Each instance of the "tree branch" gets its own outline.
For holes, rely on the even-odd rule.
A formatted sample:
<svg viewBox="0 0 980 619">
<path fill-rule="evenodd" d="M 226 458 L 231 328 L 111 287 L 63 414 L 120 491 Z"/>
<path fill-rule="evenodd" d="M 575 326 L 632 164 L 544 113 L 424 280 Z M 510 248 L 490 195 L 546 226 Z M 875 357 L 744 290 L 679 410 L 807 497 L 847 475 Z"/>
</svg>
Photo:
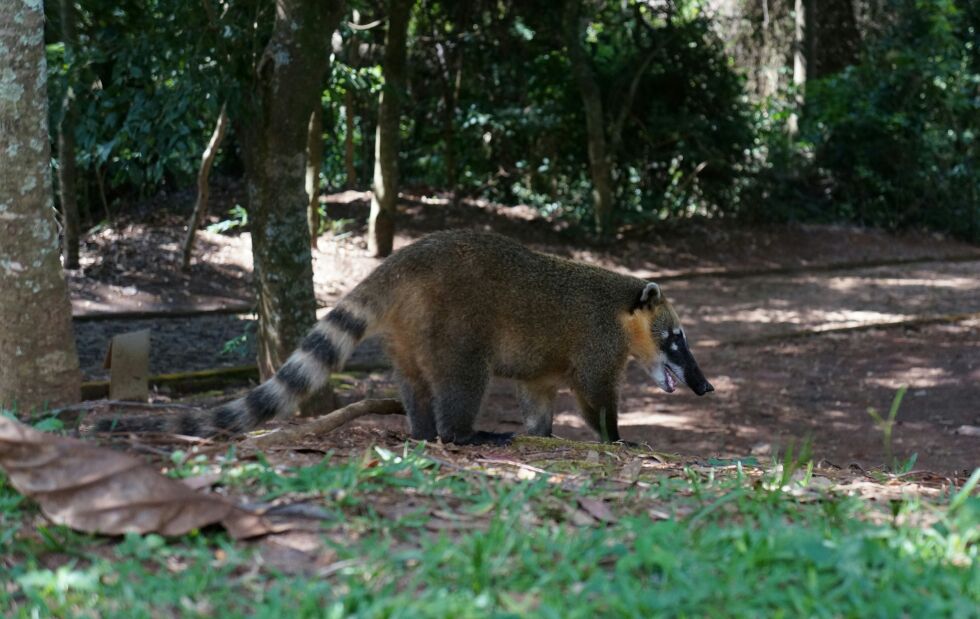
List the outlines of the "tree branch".
<svg viewBox="0 0 980 619">
<path fill-rule="evenodd" d="M 244 445 L 263 450 L 271 448 L 295 446 L 305 435 L 324 435 L 362 416 L 371 414 L 390 415 L 401 415 L 406 413 L 401 402 L 395 399 L 367 399 L 349 405 L 295 427 L 286 428 L 267 434 L 251 438 L 245 441 Z"/>
</svg>

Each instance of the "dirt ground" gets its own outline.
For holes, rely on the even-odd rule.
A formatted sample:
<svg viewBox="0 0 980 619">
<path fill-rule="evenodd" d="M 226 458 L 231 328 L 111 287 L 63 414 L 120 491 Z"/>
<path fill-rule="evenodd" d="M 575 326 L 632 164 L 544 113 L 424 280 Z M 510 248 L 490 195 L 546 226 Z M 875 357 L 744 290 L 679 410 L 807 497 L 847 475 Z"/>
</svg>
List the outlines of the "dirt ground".
<svg viewBox="0 0 980 619">
<path fill-rule="evenodd" d="M 412 198 L 400 205 L 398 247 L 431 230 L 464 225 L 501 232 L 522 239 L 532 247 L 660 281 L 684 322 L 697 358 L 717 391 L 701 399 L 689 393 L 662 394 L 634 364 L 628 369 L 622 395 L 620 424 L 625 439 L 649 444 L 658 450 L 702 458 L 756 455 L 764 459 L 793 442 L 812 439 L 814 456 L 837 465 L 879 466 L 888 459 L 883 439 L 867 408 L 886 412 L 899 385 L 909 385 L 890 447 L 900 461 L 918 453 L 917 469 L 958 472 L 980 466 L 980 249 L 929 234 L 895 235 L 840 226 L 735 226 L 726 222 L 689 221 L 648 231 L 635 230 L 603 248 L 571 235 L 555 223 L 536 218 L 531 210 L 476 203 L 452 206 L 443 198 Z M 202 232 L 190 274 L 175 269 L 184 216 L 176 214 L 138 216 L 87 236 L 80 270 L 69 274 L 80 356 L 87 379 L 103 378 L 102 357 L 111 334 L 148 327 L 152 333 L 151 374 L 247 364 L 255 354 L 250 342 L 234 348 L 225 345 L 250 329 L 251 317 L 242 314 L 111 319 L 111 313 L 170 312 L 250 307 L 250 250 L 247 232 L 225 235 Z M 330 306 L 378 263 L 364 251 L 365 194 L 349 192 L 325 198 L 329 218 L 352 222 L 322 236 L 315 257 L 315 287 L 322 306 Z M 499 380 L 488 395 L 482 427 L 520 431 L 514 386 Z M 576 414 L 572 396 L 561 394 L 555 435 L 591 441 L 594 437 Z M 359 437 L 365 431 L 404 437 L 404 419 L 368 418 L 346 434 Z M 385 395 L 393 392 L 390 374 L 379 370 L 356 386 L 356 395 Z M 220 187 L 214 212 L 221 213 L 240 199 L 236 186 Z M 376 346 L 360 354 L 377 358 Z"/>
</svg>

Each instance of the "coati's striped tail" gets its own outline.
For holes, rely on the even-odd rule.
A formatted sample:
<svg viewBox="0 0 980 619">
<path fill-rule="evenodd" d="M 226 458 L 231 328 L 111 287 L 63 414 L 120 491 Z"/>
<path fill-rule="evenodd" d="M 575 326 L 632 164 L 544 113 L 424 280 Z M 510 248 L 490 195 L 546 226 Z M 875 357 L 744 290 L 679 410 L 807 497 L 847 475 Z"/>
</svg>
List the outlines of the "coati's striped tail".
<svg viewBox="0 0 980 619">
<path fill-rule="evenodd" d="M 238 434 L 249 430 L 272 418 L 294 412 L 305 399 L 325 385 L 331 372 L 341 368 L 373 323 L 374 318 L 367 307 L 347 297 L 317 323 L 274 376 L 241 398 L 207 411 L 193 411 L 172 416 L 134 417 L 100 420 L 94 429 L 101 432 L 161 432 L 203 437 Z"/>
</svg>

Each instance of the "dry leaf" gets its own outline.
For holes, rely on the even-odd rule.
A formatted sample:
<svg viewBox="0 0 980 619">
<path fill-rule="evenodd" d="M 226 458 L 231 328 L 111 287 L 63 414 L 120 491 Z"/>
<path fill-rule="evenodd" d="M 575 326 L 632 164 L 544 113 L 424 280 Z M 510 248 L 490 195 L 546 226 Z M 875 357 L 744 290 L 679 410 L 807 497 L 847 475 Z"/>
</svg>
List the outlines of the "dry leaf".
<svg viewBox="0 0 980 619">
<path fill-rule="evenodd" d="M 585 497 L 580 497 L 578 500 L 579 505 L 592 516 L 598 520 L 609 523 L 614 523 L 618 520 L 608 507 L 604 501 Z"/>
<path fill-rule="evenodd" d="M 221 496 L 196 492 L 179 481 L 168 478 L 138 458 L 79 440 L 42 433 L 9 418 L 0 417 L 0 468 L 5 471 L 13 487 L 38 503 L 43 514 L 53 522 L 86 532 L 115 535 L 130 532 L 175 536 L 219 522 L 237 539 L 263 535 L 274 530 L 262 517 L 237 506 Z"/>
<path fill-rule="evenodd" d="M 638 479 L 642 471 L 643 465 L 643 461 L 637 457 L 629 461 L 621 470 L 620 475 L 625 479 L 632 482 Z"/>
<path fill-rule="evenodd" d="M 222 477 L 220 473 L 214 472 L 186 478 L 180 480 L 184 485 L 193 490 L 200 490 L 209 488 L 221 481 Z"/>
<path fill-rule="evenodd" d="M 567 510 L 569 518 L 574 525 L 581 527 L 590 527 L 595 525 L 597 521 L 585 511 L 568 507 Z"/>
</svg>

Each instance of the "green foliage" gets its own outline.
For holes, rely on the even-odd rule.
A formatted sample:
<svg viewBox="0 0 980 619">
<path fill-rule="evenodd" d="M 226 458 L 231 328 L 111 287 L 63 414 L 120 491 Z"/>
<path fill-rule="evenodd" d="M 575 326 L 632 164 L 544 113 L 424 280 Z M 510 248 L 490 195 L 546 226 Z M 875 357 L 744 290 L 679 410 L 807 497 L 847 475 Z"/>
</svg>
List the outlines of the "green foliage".
<svg viewBox="0 0 980 619">
<path fill-rule="evenodd" d="M 78 45 L 71 59 L 65 56 L 63 44 L 49 46 L 48 60 L 52 90 L 52 111 L 59 119 L 63 94 L 70 83 L 74 92 L 78 116 L 76 135 L 78 164 L 88 177 L 103 176 L 108 193 L 129 192 L 147 195 L 169 181 L 181 187 L 193 179 L 202 149 L 220 109 L 221 72 L 215 58 L 207 56 L 205 31 L 201 25 L 200 5 L 169 0 L 132 0 L 120 3 L 100 4 L 82 3 L 77 19 Z"/>
<path fill-rule="evenodd" d="M 957 0 L 889 0 L 862 26 L 862 47 L 856 65 L 805 86 L 805 109 L 796 106 L 797 92 L 783 92 L 758 106 L 747 102 L 744 81 L 717 34 L 726 26 L 705 0 L 679 0 L 661 5 L 632 1 L 590 5 L 584 44 L 602 96 L 607 131 L 623 116 L 621 139 L 611 153 L 618 223 L 631 224 L 692 215 L 741 216 L 765 221 L 796 219 L 855 222 L 888 227 L 924 226 L 980 240 L 980 176 L 977 131 L 980 126 L 980 46 L 976 45 L 980 18 L 974 3 Z M 586 227 L 593 221 L 583 103 L 570 68 L 561 10 L 546 0 L 511 3 L 422 1 L 415 4 L 409 37 L 409 87 L 403 107 L 401 173 L 405 184 L 528 205 Z M 274 6 L 253 0 L 222 5 L 156 0 L 127 0 L 121 3 L 86 3 L 78 7 L 78 46 L 69 58 L 60 39 L 58 11 L 49 11 L 48 41 L 52 126 L 57 128 L 65 89 L 71 84 L 77 101 L 76 139 L 83 195 L 146 196 L 165 185 L 188 186 L 223 101 L 235 119 L 255 79 L 255 65 L 271 29 Z M 383 81 L 379 51 L 384 39 L 384 27 L 354 30 L 342 19 L 340 40 L 323 93 L 325 150 L 320 179 L 331 189 L 349 184 L 343 141 L 350 138 L 359 188 L 370 186 L 377 95 Z M 219 171 L 241 173 L 232 131 L 217 163 Z M 364 23 L 380 16 L 372 6 L 357 5 Z M 799 134 L 790 138 L 786 128 L 792 114 L 800 117 Z M 636 94 L 628 110 L 620 109 L 636 77 Z"/>
<path fill-rule="evenodd" d="M 824 206 L 828 217 L 887 227 L 926 226 L 980 241 L 980 150 L 977 131 L 980 126 L 980 64 L 977 60 L 978 15 L 964 14 L 953 0 L 892 0 L 886 4 L 889 17 L 879 32 L 871 34 L 865 44 L 859 63 L 835 75 L 807 85 L 807 101 L 801 129 L 802 137 L 813 145 L 815 171 L 827 191 Z"/>
<path fill-rule="evenodd" d="M 737 199 L 735 182 L 754 136 L 750 110 L 742 91 L 742 81 L 731 66 L 700 2 L 692 0 L 677 3 L 674 11 L 655 15 L 637 3 L 608 3 L 591 15 L 587 48 L 604 100 L 605 115 L 611 127 L 623 113 L 622 144 L 614 154 L 619 218 L 625 222 L 702 213 L 732 212 Z M 531 2 L 509 11 L 467 15 L 470 21 L 452 20 L 437 3 L 426 3 L 417 20 L 421 32 L 440 32 L 443 63 L 451 68 L 456 55 L 465 58 L 465 68 L 459 76 L 457 108 L 451 118 L 458 188 L 508 203 L 521 202 L 535 206 L 545 214 L 566 216 L 585 226 L 592 223 L 592 206 L 583 105 L 564 49 L 560 12 Z M 445 149 L 433 149 L 430 145 L 448 139 L 444 92 L 454 84 L 430 45 L 413 49 L 413 97 L 416 102 L 406 137 L 406 177 L 437 187 L 445 185 Z M 620 108 L 638 70 L 636 96 L 627 111 Z"/>
<path fill-rule="evenodd" d="M 247 227 L 248 223 L 248 213 L 246 209 L 240 205 L 236 204 L 233 208 L 228 211 L 229 218 L 207 226 L 207 231 L 213 233 L 223 233 L 234 229 Z"/>
<path fill-rule="evenodd" d="M 883 443 L 888 464 L 895 473 L 904 473 L 910 471 L 918 455 L 914 454 L 904 464 L 900 464 L 893 455 L 892 438 L 893 429 L 896 423 L 897 414 L 908 388 L 907 385 L 902 385 L 897 391 L 888 412 L 887 417 L 882 417 L 875 408 L 868 408 L 868 413 L 874 421 L 876 428 L 882 432 Z"/>
</svg>

